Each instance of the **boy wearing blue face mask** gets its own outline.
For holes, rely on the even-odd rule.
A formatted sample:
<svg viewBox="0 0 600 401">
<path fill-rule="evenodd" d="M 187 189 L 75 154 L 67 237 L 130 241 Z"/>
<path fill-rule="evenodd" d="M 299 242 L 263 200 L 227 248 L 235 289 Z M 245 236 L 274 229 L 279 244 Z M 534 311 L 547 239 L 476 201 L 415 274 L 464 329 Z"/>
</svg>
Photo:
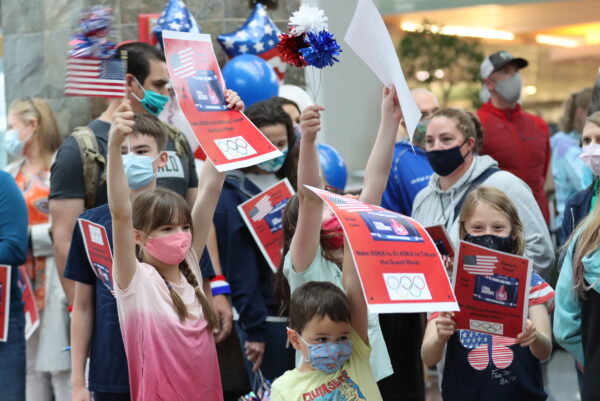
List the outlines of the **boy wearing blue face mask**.
<svg viewBox="0 0 600 401">
<path fill-rule="evenodd" d="M 293 347 L 302 353 L 304 361 L 298 368 L 287 372 L 273 383 L 271 401 L 344 400 L 362 400 L 377 401 L 382 399 L 370 368 L 369 357 L 371 350 L 368 339 L 368 326 L 367 307 L 349 247 L 344 244 L 343 281 L 345 293 L 332 283 L 326 282 L 308 282 L 297 289 L 292 296 L 289 309 L 289 319 L 288 338 Z"/>
<path fill-rule="evenodd" d="M 82 150 L 77 140 L 72 136 L 66 138 L 58 152 L 51 169 L 50 211 L 53 228 L 54 250 L 58 272 L 62 279 L 66 259 L 76 219 L 84 210 L 102 205 L 107 202 L 105 171 L 108 135 L 114 112 L 120 103 L 120 99 L 113 99 L 108 102 L 108 106 L 100 116 L 88 124 L 88 128 L 92 131 L 97 153 L 93 163 L 82 163 Z M 127 70 L 126 79 L 131 107 L 135 114 L 156 115 L 162 110 L 169 99 L 166 95 L 169 76 L 164 56 L 161 50 L 144 43 L 134 42 L 121 45 L 119 49 L 127 52 Z M 158 185 L 166 187 L 183 196 L 191 206 L 196 198 L 198 182 L 193 153 L 181 132 L 161 122 L 161 126 L 168 134 L 166 144 L 168 162 L 160 167 L 157 173 Z M 73 305 L 74 291 L 74 284 L 69 280 L 64 280 L 62 284 L 69 304 Z M 89 173 L 90 164 L 98 167 L 95 176 Z M 88 188 L 95 188 L 91 197 Z"/>
</svg>

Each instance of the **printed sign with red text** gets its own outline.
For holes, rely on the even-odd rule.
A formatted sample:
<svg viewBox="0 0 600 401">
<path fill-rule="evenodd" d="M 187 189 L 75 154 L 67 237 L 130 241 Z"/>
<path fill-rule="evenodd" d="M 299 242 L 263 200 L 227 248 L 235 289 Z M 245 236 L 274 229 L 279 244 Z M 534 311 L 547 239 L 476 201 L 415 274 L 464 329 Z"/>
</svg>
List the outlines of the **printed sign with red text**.
<svg viewBox="0 0 600 401">
<path fill-rule="evenodd" d="M 0 265 L 0 342 L 6 342 L 8 337 L 10 304 L 11 288 L 11 266 L 5 265 Z"/>
<path fill-rule="evenodd" d="M 25 337 L 27 341 L 38 327 L 40 323 L 38 310 L 36 300 L 32 286 L 26 271 L 25 266 L 19 266 L 18 286 L 20 290 L 22 300 L 24 304 L 25 320 Z"/>
<path fill-rule="evenodd" d="M 454 289 L 461 311 L 455 314 L 454 319 L 457 324 L 457 329 L 466 329 L 501 336 L 514 338 L 525 329 L 527 315 L 528 299 L 532 268 L 531 261 L 527 258 L 498 251 L 461 241 L 457 253 L 453 275 Z"/>
<path fill-rule="evenodd" d="M 110 292 L 114 295 L 112 276 L 112 268 L 113 260 L 110 245 L 105 227 L 84 219 L 78 219 L 78 220 L 84 243 L 87 256 L 90 264 L 96 276 Z"/>
<path fill-rule="evenodd" d="M 435 245 L 425 229 L 416 221 L 403 215 L 347 197 L 312 187 L 308 187 L 324 200 L 339 220 L 343 228 L 354 258 L 370 313 L 401 313 L 447 311 L 458 311 L 458 306 L 440 256 Z"/>
<path fill-rule="evenodd" d="M 213 49 L 210 35 L 183 32 L 163 31 L 163 40 L 168 69 L 179 105 L 196 136 L 202 149 L 218 171 L 224 171 L 246 167 L 280 156 L 281 152 L 240 112 L 228 109 L 225 98 L 225 85 Z"/>
<path fill-rule="evenodd" d="M 266 190 L 246 201 L 238 206 L 238 210 L 262 253 L 269 264 L 273 271 L 276 271 L 283 257 L 283 249 L 284 243 L 282 217 L 285 207 L 290 198 L 294 195 L 294 191 L 288 180 L 284 179 Z"/>
</svg>

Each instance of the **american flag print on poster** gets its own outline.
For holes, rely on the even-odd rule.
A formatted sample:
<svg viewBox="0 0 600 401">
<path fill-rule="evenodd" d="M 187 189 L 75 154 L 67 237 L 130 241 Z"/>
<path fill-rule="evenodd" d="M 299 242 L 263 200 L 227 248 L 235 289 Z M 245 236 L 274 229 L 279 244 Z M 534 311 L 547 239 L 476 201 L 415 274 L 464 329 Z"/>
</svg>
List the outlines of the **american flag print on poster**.
<svg viewBox="0 0 600 401">
<path fill-rule="evenodd" d="M 171 59 L 173 66 L 174 75 L 180 78 L 184 79 L 195 75 L 197 70 L 195 60 L 195 56 L 193 51 L 191 47 L 189 47 L 180 51 L 179 51 L 172 56 Z"/>
<path fill-rule="evenodd" d="M 340 209 L 349 212 L 369 212 L 373 210 L 369 205 L 355 199 L 347 197 L 331 197 L 331 196 L 327 198 Z"/>
<path fill-rule="evenodd" d="M 514 353 L 508 346 L 515 344 L 515 339 L 511 338 L 480 333 L 468 330 L 460 330 L 460 341 L 463 346 L 471 350 L 468 355 L 469 364 L 476 370 L 485 370 L 491 362 L 493 366 L 499 369 L 505 369 L 510 366 L 514 358 Z"/>
<path fill-rule="evenodd" d="M 103 59 L 81 58 L 70 57 L 67 61 L 67 67 L 65 89 L 65 95 L 72 96 L 98 97 L 111 98 L 123 98 L 125 94 L 126 61 L 118 59 Z"/>
<path fill-rule="evenodd" d="M 476 255 L 465 255 L 463 261 L 464 268 L 469 274 L 478 275 L 492 275 L 495 269 L 498 262 L 498 258 L 494 256 Z"/>
<path fill-rule="evenodd" d="M 256 205 L 250 210 L 249 214 L 253 221 L 257 222 L 261 220 L 269 214 L 273 210 L 273 206 L 270 200 L 270 196 L 266 195 L 260 199 Z"/>
</svg>

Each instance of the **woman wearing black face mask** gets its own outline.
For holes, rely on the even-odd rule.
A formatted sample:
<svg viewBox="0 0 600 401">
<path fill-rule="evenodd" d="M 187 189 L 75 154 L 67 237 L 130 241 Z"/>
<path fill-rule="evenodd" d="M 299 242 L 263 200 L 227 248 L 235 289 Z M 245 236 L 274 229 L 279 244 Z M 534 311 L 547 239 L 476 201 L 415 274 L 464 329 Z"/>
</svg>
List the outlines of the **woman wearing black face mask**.
<svg viewBox="0 0 600 401">
<path fill-rule="evenodd" d="M 543 274 L 551 267 L 554 261 L 554 253 L 548 230 L 542 215 L 529 187 L 521 180 L 509 172 L 499 170 L 497 162 L 489 156 L 481 156 L 476 153 L 483 142 L 483 134 L 479 120 L 475 115 L 458 109 L 447 108 L 437 112 L 430 118 L 425 136 L 425 147 L 429 161 L 434 171 L 427 186 L 415 197 L 412 216 L 425 226 L 444 225 L 453 241 L 457 243 L 460 210 L 466 196 L 470 191 L 480 185 L 490 186 L 504 191 L 517 207 L 520 218 L 525 228 L 525 255 L 533 260 L 534 269 Z"/>
</svg>

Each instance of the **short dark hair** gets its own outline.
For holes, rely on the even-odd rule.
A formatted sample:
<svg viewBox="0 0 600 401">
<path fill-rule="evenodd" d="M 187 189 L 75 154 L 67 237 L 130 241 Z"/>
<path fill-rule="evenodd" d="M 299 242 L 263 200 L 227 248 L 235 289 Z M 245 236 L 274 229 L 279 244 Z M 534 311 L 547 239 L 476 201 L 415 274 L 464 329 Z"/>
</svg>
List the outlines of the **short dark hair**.
<svg viewBox="0 0 600 401">
<path fill-rule="evenodd" d="M 168 139 L 168 135 L 162 122 L 155 116 L 147 114 L 134 114 L 134 123 L 133 132 L 142 135 L 148 136 L 154 138 L 156 142 L 158 151 L 161 152 L 166 149 L 166 143 Z"/>
<path fill-rule="evenodd" d="M 248 108 L 245 112 L 246 117 L 258 128 L 274 125 L 281 124 L 285 125 L 288 144 L 288 154 L 282 168 L 274 174 L 280 179 L 287 178 L 295 190 L 296 188 L 297 167 L 298 155 L 298 151 L 295 145 L 296 139 L 293 123 L 289 115 L 282 107 L 276 98 L 269 99 L 255 103 Z"/>
<path fill-rule="evenodd" d="M 150 73 L 150 60 L 156 60 L 166 62 L 164 54 L 160 49 L 143 42 L 129 42 L 119 46 L 118 51 L 123 50 L 127 52 L 127 73 L 134 75 L 141 85 L 144 85 L 144 82 Z"/>
<path fill-rule="evenodd" d="M 300 334 L 308 322 L 316 317 L 324 318 L 328 317 L 335 322 L 351 322 L 350 307 L 346 296 L 342 290 L 335 285 L 329 282 L 317 282 L 313 281 L 307 283 L 296 289 L 292 295 L 289 310 L 289 327 Z"/>
</svg>

